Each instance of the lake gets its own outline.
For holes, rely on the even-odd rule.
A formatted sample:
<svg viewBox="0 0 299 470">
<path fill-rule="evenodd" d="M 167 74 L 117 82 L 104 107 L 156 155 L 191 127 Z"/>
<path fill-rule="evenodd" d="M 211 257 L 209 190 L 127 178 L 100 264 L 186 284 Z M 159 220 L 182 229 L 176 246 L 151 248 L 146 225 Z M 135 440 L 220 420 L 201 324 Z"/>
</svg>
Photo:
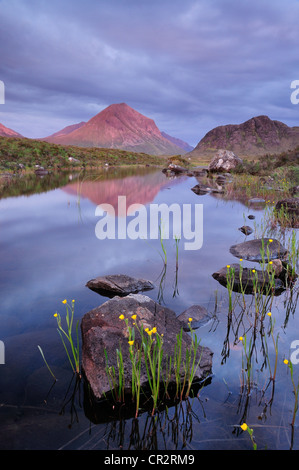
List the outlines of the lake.
<svg viewBox="0 0 299 470">
<path fill-rule="evenodd" d="M 37 450 L 58 449 L 73 450 L 106 449 L 249 450 L 253 448 L 249 434 L 241 430 L 240 425 L 245 422 L 254 430 L 254 438 L 258 449 L 299 449 L 298 420 L 291 426 L 295 401 L 290 371 L 283 360 L 290 357 L 292 341 L 299 340 L 298 305 L 298 285 L 275 297 L 271 306 L 274 336 L 278 346 L 276 380 L 269 382 L 270 370 L 273 374 L 276 355 L 272 335 L 262 336 L 259 329 L 254 334 L 253 319 L 249 310 L 242 313 L 241 300 L 236 297 L 233 314 L 229 315 L 229 292 L 211 276 L 225 265 L 239 262 L 229 251 L 231 246 L 259 235 L 264 225 L 264 209 L 253 208 L 239 201 L 227 200 L 219 193 L 196 194 L 190 189 L 199 181 L 194 177 L 183 176 L 169 179 L 159 168 L 110 168 L 97 174 L 74 174 L 23 177 L 4 192 L 0 201 L 0 230 L 1 284 L 0 339 L 5 348 L 5 361 L 0 366 L 0 385 L 1 449 Z M 84 389 L 74 390 L 73 375 L 58 333 L 54 312 L 64 315 L 63 299 L 75 300 L 75 321 L 80 320 L 85 313 L 109 300 L 86 287 L 86 282 L 94 277 L 119 273 L 151 280 L 156 287 L 144 294 L 179 314 L 192 305 L 203 305 L 211 315 L 211 321 L 195 331 L 203 346 L 207 346 L 214 352 L 212 378 L 196 396 L 158 413 L 154 421 L 146 412 L 137 419 L 108 420 L 103 414 L 93 421 L 84 398 Z M 176 269 L 176 244 L 173 238 L 164 240 L 168 263 L 164 269 L 160 239 L 99 239 L 96 235 L 96 225 L 100 218 L 95 209 L 103 203 L 114 207 L 118 220 L 123 216 L 117 212 L 118 196 L 126 196 L 127 206 L 138 203 L 147 209 L 153 204 L 203 205 L 202 247 L 196 250 L 185 250 L 183 238 L 178 245 L 178 269 Z M 248 341 L 254 341 L 252 360 L 252 384 L 249 394 L 244 383 L 244 348 L 238 338 L 246 334 Z M 55 385 L 41 355 L 38 344 L 58 380 Z M 253 228 L 253 234 L 246 237 L 238 228 L 245 224 Z M 294 365 L 294 382 L 298 384 L 299 366 Z M 265 332 L 269 332 L 270 317 L 264 317 Z M 246 294 L 246 301 L 249 305 L 253 297 Z M 247 219 L 250 214 L 255 216 L 254 220 Z M 243 262 L 252 267 L 254 263 Z"/>
</svg>

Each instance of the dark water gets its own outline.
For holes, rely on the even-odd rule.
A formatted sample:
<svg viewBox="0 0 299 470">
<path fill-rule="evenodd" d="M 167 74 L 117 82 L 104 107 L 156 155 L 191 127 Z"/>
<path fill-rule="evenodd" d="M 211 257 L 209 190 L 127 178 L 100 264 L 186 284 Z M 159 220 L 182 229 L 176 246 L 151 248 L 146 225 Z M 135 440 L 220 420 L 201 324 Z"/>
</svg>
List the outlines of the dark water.
<svg viewBox="0 0 299 470">
<path fill-rule="evenodd" d="M 105 173 L 91 176 L 65 175 L 54 180 L 50 177 L 20 182 L 19 193 L 11 186 L 0 201 L 0 237 L 1 281 L 0 338 L 5 346 L 5 364 L 0 365 L 0 449 L 183 449 L 191 450 L 230 449 L 253 449 L 248 433 L 240 430 L 239 425 L 245 421 L 254 429 L 254 436 L 259 449 L 299 449 L 298 418 L 293 429 L 290 424 L 293 416 L 294 398 L 290 373 L 283 360 L 290 355 L 291 341 L 299 339 L 297 290 L 287 291 L 275 299 L 271 309 L 275 324 L 275 337 L 279 332 L 277 373 L 274 391 L 272 382 L 267 389 L 270 368 L 263 366 L 264 356 L 258 334 L 252 362 L 254 382 L 250 396 L 242 388 L 242 347 L 237 339 L 247 331 L 248 338 L 252 333 L 250 313 L 240 317 L 238 304 L 235 316 L 228 322 L 228 292 L 212 276 L 213 272 L 228 264 L 238 261 L 228 252 L 231 245 L 244 241 L 245 237 L 238 229 L 245 222 L 256 230 L 251 239 L 262 230 L 264 211 L 251 209 L 237 201 L 224 201 L 220 195 L 196 195 L 190 190 L 198 181 L 192 177 L 169 179 L 159 170 L 109 170 Z M 75 316 L 78 320 L 89 310 L 108 300 L 85 287 L 87 281 L 95 276 L 121 273 L 152 280 L 157 287 L 145 294 L 169 307 L 178 314 L 191 305 L 199 304 L 207 308 L 214 319 L 196 332 L 202 344 L 214 351 L 212 380 L 193 399 L 161 412 L 154 421 L 144 413 L 137 421 L 131 419 L 109 422 L 92 422 L 84 403 L 84 389 L 73 394 L 72 373 L 57 331 L 53 314 L 57 311 L 64 315 L 63 299 L 75 299 Z M 118 195 L 126 195 L 128 205 L 138 202 L 148 208 L 153 203 L 203 204 L 203 247 L 195 251 L 184 250 L 183 239 L 179 244 L 179 270 L 175 270 L 175 244 L 173 239 L 165 240 L 168 263 L 164 274 L 159 240 L 99 240 L 95 234 L 96 222 L 95 207 L 103 202 L 116 208 Z M 58 380 L 52 388 L 52 379 L 36 345 L 41 347 Z M 271 336 L 267 340 L 272 368 L 275 360 Z M 299 365 L 294 367 L 294 380 L 298 383 Z M 257 216 L 253 222 L 247 219 L 249 213 Z M 34 186 L 39 187 L 39 193 L 34 192 Z"/>
</svg>

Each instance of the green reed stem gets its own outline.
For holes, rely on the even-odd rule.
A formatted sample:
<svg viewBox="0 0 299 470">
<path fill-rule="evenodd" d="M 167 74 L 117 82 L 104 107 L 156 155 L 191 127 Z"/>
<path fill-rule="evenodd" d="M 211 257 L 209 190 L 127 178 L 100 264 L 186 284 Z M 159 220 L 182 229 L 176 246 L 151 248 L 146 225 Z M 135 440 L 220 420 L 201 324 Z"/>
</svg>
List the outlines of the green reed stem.
<svg viewBox="0 0 299 470">
<path fill-rule="evenodd" d="M 79 337 L 79 320 L 77 321 L 75 329 L 76 337 L 76 346 L 73 339 L 73 332 L 74 310 L 74 299 L 72 302 L 71 307 L 65 299 L 63 302 L 66 306 L 66 316 L 65 318 L 67 327 L 65 330 L 62 326 L 62 321 L 61 317 L 59 313 L 55 313 L 55 317 L 57 318 L 58 332 L 60 336 L 68 358 L 74 373 L 80 374 L 80 360 Z M 66 343 L 65 338 L 67 341 Z"/>
<path fill-rule="evenodd" d="M 52 371 L 46 360 L 43 352 L 41 347 L 39 345 L 37 346 L 39 350 L 46 365 L 50 373 L 54 379 L 56 382 L 57 380 L 57 379 L 53 372 Z"/>
<path fill-rule="evenodd" d="M 291 378 L 294 394 L 295 398 L 295 402 L 294 407 L 292 420 L 291 424 L 293 428 L 295 424 L 296 415 L 298 410 L 298 402 L 299 384 L 299 380 L 297 386 L 296 385 L 294 380 L 294 376 L 293 365 L 291 361 L 286 360 L 284 361 L 288 366 L 291 374 Z"/>
</svg>

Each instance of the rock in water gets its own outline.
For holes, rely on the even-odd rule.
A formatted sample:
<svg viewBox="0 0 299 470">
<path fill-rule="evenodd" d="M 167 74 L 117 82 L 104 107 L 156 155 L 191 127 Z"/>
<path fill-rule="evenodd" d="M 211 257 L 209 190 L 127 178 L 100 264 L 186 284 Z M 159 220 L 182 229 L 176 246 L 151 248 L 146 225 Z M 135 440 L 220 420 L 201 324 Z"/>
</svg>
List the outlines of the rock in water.
<svg viewBox="0 0 299 470">
<path fill-rule="evenodd" d="M 228 150 L 220 149 L 216 154 L 212 160 L 209 165 L 209 171 L 220 171 L 229 172 L 234 169 L 239 165 L 242 165 L 243 163 L 242 159 L 241 159 L 232 152 Z"/>
<path fill-rule="evenodd" d="M 229 276 L 229 284 L 232 285 L 232 291 L 241 293 L 250 294 L 255 292 L 259 292 L 263 294 L 270 294 L 279 295 L 287 288 L 280 278 L 275 278 L 272 280 L 267 271 L 255 270 L 241 267 L 239 264 L 232 264 L 229 269 L 230 274 L 228 276 L 228 268 L 225 266 L 211 276 L 226 288 L 227 286 Z"/>
<path fill-rule="evenodd" d="M 287 254 L 287 250 L 278 240 L 274 239 L 266 238 L 260 239 L 255 239 L 231 246 L 230 249 L 231 254 L 241 259 L 241 258 L 246 260 L 259 262 L 263 261 L 267 262 L 274 259 L 284 259 Z M 269 252 L 269 260 L 268 258 L 267 249 Z"/>
<path fill-rule="evenodd" d="M 245 226 L 245 225 L 239 228 L 239 229 L 242 233 L 246 235 L 246 236 L 251 234 L 253 233 L 253 229 L 249 226 Z"/>
<path fill-rule="evenodd" d="M 131 375 L 132 367 L 129 356 L 128 333 L 125 319 L 127 319 L 130 326 L 135 322 L 135 344 L 141 341 L 137 328 L 143 325 L 143 329 L 156 327 L 159 334 L 163 334 L 163 358 L 162 367 L 165 371 L 167 356 L 173 355 L 178 335 L 182 329 L 182 324 L 177 318 L 175 312 L 158 304 L 147 296 L 140 294 L 131 294 L 125 297 L 114 297 L 98 307 L 90 311 L 84 315 L 81 323 L 82 339 L 82 367 L 87 381 L 95 398 L 100 399 L 112 389 L 106 371 L 106 365 L 105 350 L 107 354 L 109 365 L 117 370 L 117 358 L 116 351 L 121 349 L 123 358 L 126 391 L 130 393 L 131 389 Z M 197 359 L 200 359 L 200 365 L 197 370 L 195 380 L 203 380 L 211 374 L 213 354 L 209 348 L 200 345 L 197 354 Z M 190 347 L 191 341 L 190 334 L 182 330 L 182 359 L 186 357 L 186 348 Z M 141 374 L 141 386 L 145 388 L 148 384 L 147 372 L 144 361 L 142 361 Z M 124 315 L 125 320 L 119 318 L 120 314 Z M 136 319 L 131 319 L 132 315 L 136 315 Z"/>
<path fill-rule="evenodd" d="M 138 279 L 122 274 L 113 275 L 101 276 L 94 279 L 89 280 L 86 284 L 87 287 L 96 292 L 100 294 L 105 296 L 112 297 L 116 295 L 120 296 L 124 296 L 133 293 L 150 290 L 155 287 L 151 281 L 142 279 Z"/>
<path fill-rule="evenodd" d="M 188 308 L 179 315 L 178 315 L 177 319 L 182 322 L 183 329 L 186 331 L 190 331 L 190 328 L 188 324 L 190 318 L 192 319 L 191 323 L 192 327 L 192 329 L 196 329 L 199 328 L 207 323 L 211 320 L 211 317 L 208 312 L 205 308 L 199 305 L 192 305 L 192 306 Z"/>
</svg>

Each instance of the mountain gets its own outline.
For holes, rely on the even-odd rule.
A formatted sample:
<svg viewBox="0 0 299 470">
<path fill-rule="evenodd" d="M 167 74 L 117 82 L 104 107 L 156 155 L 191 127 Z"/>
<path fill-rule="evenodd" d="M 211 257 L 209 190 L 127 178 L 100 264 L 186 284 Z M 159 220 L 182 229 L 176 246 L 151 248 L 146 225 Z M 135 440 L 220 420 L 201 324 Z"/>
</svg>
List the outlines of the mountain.
<svg viewBox="0 0 299 470">
<path fill-rule="evenodd" d="M 192 151 L 195 148 L 193 147 L 192 147 L 187 143 L 177 138 L 173 137 L 162 131 L 161 133 L 163 137 L 164 137 L 168 140 L 176 145 L 185 151 L 188 152 Z"/>
<path fill-rule="evenodd" d="M 299 127 L 290 127 L 280 121 L 272 120 L 267 116 L 261 115 L 250 119 L 243 123 L 238 125 L 231 124 L 217 127 L 208 132 L 199 142 L 192 152 L 187 155 L 191 157 L 208 156 L 213 155 L 217 150 L 222 149 L 230 150 L 240 157 L 257 156 L 267 154 L 276 154 L 294 148 L 299 145 Z"/>
<path fill-rule="evenodd" d="M 0 136 L 5 137 L 12 137 L 23 138 L 23 136 L 15 131 L 11 129 L 6 127 L 2 124 L 0 122 Z"/>
<path fill-rule="evenodd" d="M 124 103 L 119 104 L 113 104 L 109 106 L 85 123 L 67 133 L 63 130 L 57 133 L 43 139 L 49 142 L 66 145 L 72 145 L 82 147 L 94 147 L 120 149 L 135 152 L 142 152 L 154 155 L 172 155 L 186 153 L 183 149 L 163 136 L 153 120 L 146 117 Z"/>
<path fill-rule="evenodd" d="M 58 136 L 62 136 L 70 134 L 73 131 L 80 128 L 81 127 L 85 124 L 87 124 L 83 121 L 77 124 L 70 125 L 55 133 L 50 136 L 45 139 L 39 139 L 41 140 L 45 140 L 47 139 L 48 142 L 54 143 L 54 141 Z"/>
</svg>

